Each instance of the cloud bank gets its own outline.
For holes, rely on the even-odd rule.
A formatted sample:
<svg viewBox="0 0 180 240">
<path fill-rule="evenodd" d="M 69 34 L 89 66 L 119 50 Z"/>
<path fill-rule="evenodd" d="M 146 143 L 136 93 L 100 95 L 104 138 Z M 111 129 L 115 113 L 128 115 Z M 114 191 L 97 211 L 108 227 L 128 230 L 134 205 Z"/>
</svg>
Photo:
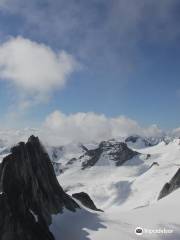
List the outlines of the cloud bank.
<svg viewBox="0 0 180 240">
<path fill-rule="evenodd" d="M 63 144 L 68 143 L 73 141 L 80 142 L 84 142 L 99 141 L 112 138 L 119 137 L 126 137 L 133 134 L 136 134 L 147 137 L 153 137 L 162 136 L 163 131 L 156 126 L 157 125 L 152 125 L 146 128 L 141 127 L 137 122 L 131 119 L 124 116 L 115 117 L 113 118 L 109 118 L 102 114 L 98 114 L 91 112 L 86 113 L 82 112 L 67 115 L 59 111 L 55 111 L 48 116 L 43 124 L 44 132 L 49 133 L 48 136 L 50 142 L 54 144 Z"/>
<path fill-rule="evenodd" d="M 16 87 L 19 91 L 25 95 L 28 94 L 32 99 L 41 100 L 45 97 L 49 96 L 56 88 L 61 89 L 65 85 L 69 78 L 72 73 L 78 69 L 78 64 L 74 57 L 63 50 L 56 53 L 49 47 L 44 44 L 41 44 L 22 37 L 15 37 L 17 38 L 12 38 L 0 45 L 0 76 L 1 80 L 6 80 Z"/>
</svg>

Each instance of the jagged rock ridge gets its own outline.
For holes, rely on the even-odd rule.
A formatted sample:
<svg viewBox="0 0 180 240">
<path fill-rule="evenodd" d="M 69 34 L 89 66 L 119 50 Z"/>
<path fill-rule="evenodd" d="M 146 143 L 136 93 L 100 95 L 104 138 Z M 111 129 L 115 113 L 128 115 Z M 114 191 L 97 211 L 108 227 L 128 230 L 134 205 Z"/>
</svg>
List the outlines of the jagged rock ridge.
<svg viewBox="0 0 180 240">
<path fill-rule="evenodd" d="M 127 137 L 125 140 L 125 141 L 127 144 L 130 143 L 134 144 L 139 142 L 140 144 L 141 142 L 141 146 L 148 147 L 158 144 L 156 143 L 155 143 L 149 139 L 148 138 L 144 138 L 138 135 L 134 135 Z"/>
<path fill-rule="evenodd" d="M 158 200 L 159 200 L 164 197 L 166 196 L 177 189 L 178 188 L 180 188 L 180 168 L 179 168 L 175 175 L 173 177 L 170 181 L 171 182 L 166 183 L 163 187 L 159 195 Z"/>
<path fill-rule="evenodd" d="M 5 240 L 52 240 L 54 237 L 49 230 L 48 226 L 51 222 L 51 215 L 62 212 L 64 207 L 74 212 L 79 207 L 75 201 L 63 191 L 56 178 L 53 167 L 48 155 L 40 143 L 38 138 L 31 136 L 26 144 L 22 142 L 11 149 L 11 154 L 4 158 L 1 167 L 1 184 L 2 192 L 0 196 L 0 239 Z"/>
<path fill-rule="evenodd" d="M 83 192 L 78 193 L 72 194 L 72 197 L 76 199 L 81 202 L 84 206 L 95 211 L 98 211 L 103 212 L 103 210 L 97 208 L 96 206 L 92 200 L 87 193 Z"/>
<path fill-rule="evenodd" d="M 127 161 L 138 155 L 140 155 L 140 153 L 129 148 L 126 143 L 117 141 L 117 140 L 112 139 L 112 140 L 103 141 L 98 144 L 93 144 L 89 146 L 88 145 L 86 146 L 81 144 L 77 144 L 76 147 L 76 151 L 74 151 L 74 146 L 72 151 L 71 147 L 68 146 L 66 150 L 66 146 L 63 148 L 49 148 L 50 156 L 51 156 L 51 160 L 53 163 L 54 168 L 57 175 L 61 174 L 69 169 L 71 169 L 75 166 L 83 170 L 92 167 L 96 165 L 100 165 L 104 166 L 107 164 L 111 164 L 116 166 L 120 166 Z M 54 153 L 58 152 L 57 158 L 55 157 L 54 159 Z M 69 155 L 70 156 L 72 157 L 68 159 Z M 69 150 L 67 155 L 67 149 Z"/>
<path fill-rule="evenodd" d="M 127 161 L 131 159 L 135 156 L 139 154 L 138 152 L 134 151 L 129 148 L 128 147 L 126 143 L 113 141 L 104 141 L 99 144 L 98 148 L 90 150 L 87 149 L 86 152 L 81 158 L 85 158 L 87 160 L 82 163 L 82 169 L 84 169 L 95 165 L 99 160 L 102 155 L 102 153 L 104 158 L 108 158 L 109 160 L 114 162 L 116 166 L 120 166 L 121 165 Z"/>
</svg>

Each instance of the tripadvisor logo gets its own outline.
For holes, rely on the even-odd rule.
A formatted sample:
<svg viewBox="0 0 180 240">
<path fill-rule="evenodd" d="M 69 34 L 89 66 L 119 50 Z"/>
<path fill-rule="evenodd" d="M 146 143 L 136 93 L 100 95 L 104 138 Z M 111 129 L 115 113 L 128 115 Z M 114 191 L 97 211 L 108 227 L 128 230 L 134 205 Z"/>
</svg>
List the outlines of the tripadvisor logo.
<svg viewBox="0 0 180 240">
<path fill-rule="evenodd" d="M 135 229 L 135 233 L 136 235 L 149 234 L 171 234 L 173 233 L 173 229 L 164 229 L 166 228 L 160 229 L 150 229 L 138 227 Z"/>
<path fill-rule="evenodd" d="M 142 235 L 143 233 L 143 229 L 141 227 L 137 227 L 135 230 L 135 234 L 138 235 Z"/>
</svg>

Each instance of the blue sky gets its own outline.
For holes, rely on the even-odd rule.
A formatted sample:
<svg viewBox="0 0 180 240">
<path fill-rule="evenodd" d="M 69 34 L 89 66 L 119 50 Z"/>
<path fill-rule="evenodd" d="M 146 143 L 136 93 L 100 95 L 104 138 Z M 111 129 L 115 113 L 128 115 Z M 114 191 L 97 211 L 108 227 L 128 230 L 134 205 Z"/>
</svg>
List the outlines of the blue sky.
<svg viewBox="0 0 180 240">
<path fill-rule="evenodd" d="M 41 123 L 53 111 L 58 110 L 66 114 L 74 114 L 78 112 L 92 112 L 105 115 L 110 118 L 123 115 L 131 119 L 135 119 L 141 126 L 147 126 L 154 123 L 164 129 L 171 129 L 179 127 L 180 115 L 179 107 L 180 103 L 180 49 L 179 45 L 180 35 L 180 17 L 178 16 L 180 5 L 178 0 L 151 1 L 133 0 L 114 0 L 110 1 L 104 0 L 94 0 L 90 1 L 84 0 L 57 0 L 53 1 L 47 0 L 32 1 L 16 0 L 5 0 L 0 2 L 0 48 L 4 49 L 4 43 L 9 43 L 10 39 L 17 43 L 16 39 L 20 36 L 22 44 L 27 43 L 27 39 L 32 43 L 49 47 L 54 54 L 62 50 L 71 55 L 81 67 L 71 71 L 65 79 L 65 84 L 61 86 L 55 82 L 48 90 L 28 89 L 28 83 L 21 88 L 16 75 L 8 77 L 0 73 L 0 111 L 2 122 L 6 121 L 11 126 L 30 125 L 35 126 Z M 28 101 L 28 108 L 19 107 L 21 101 Z M 18 113 L 21 117 L 21 122 L 15 117 L 12 112 Z M 1 67 L 8 63 L 0 59 Z M 45 94 L 48 99 L 41 101 Z M 12 121 L 6 120 L 13 117 Z M 23 61 L 27 61 L 27 55 Z"/>
</svg>

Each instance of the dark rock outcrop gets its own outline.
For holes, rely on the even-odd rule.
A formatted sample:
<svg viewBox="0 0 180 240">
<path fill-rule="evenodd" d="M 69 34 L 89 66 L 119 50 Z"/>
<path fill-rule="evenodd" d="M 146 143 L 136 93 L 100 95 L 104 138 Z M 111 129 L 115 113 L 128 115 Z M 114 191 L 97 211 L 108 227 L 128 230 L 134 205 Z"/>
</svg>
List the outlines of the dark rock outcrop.
<svg viewBox="0 0 180 240">
<path fill-rule="evenodd" d="M 76 159 L 78 158 L 73 158 L 69 160 L 66 165 L 71 165 L 78 160 Z"/>
<path fill-rule="evenodd" d="M 31 136 L 27 143 L 20 142 L 18 145 L 12 148 L 11 154 L 5 157 L 1 165 L 1 184 L 2 192 L 0 196 L 0 240 L 53 240 L 54 238 L 50 231 L 48 226 L 51 224 L 51 215 L 63 212 L 63 208 L 66 208 L 72 211 L 76 211 L 79 206 L 74 200 L 63 191 L 56 178 L 52 164 L 48 155 L 42 146 L 38 138 Z"/>
<path fill-rule="evenodd" d="M 83 169 L 94 166 L 100 158 L 101 154 L 103 153 L 103 149 L 99 147 L 96 149 L 88 150 L 84 155 L 79 158 L 81 159 L 87 156 L 88 158 L 89 159 L 84 162 L 82 162 L 82 169 Z"/>
<path fill-rule="evenodd" d="M 159 166 L 159 163 L 157 162 L 153 162 L 150 167 L 151 168 L 154 166 Z"/>
<path fill-rule="evenodd" d="M 120 166 L 121 165 L 127 161 L 131 159 L 135 156 L 139 154 L 138 152 L 134 151 L 129 148 L 128 147 L 126 143 L 113 141 L 104 141 L 99 144 L 98 148 L 90 150 L 86 150 L 86 153 L 82 156 L 79 158 L 84 158 L 87 160 L 83 162 L 82 163 L 82 169 L 83 169 L 94 166 L 99 160 L 102 154 L 103 154 L 103 157 L 107 157 L 109 160 L 114 161 L 116 166 Z"/>
<path fill-rule="evenodd" d="M 158 200 L 159 200 L 166 196 L 177 189 L 178 188 L 180 188 L 180 168 L 179 168 L 175 175 L 173 177 L 170 181 L 171 182 L 166 183 L 163 187 L 159 195 Z"/>
<path fill-rule="evenodd" d="M 149 139 L 140 137 L 141 136 L 135 135 L 134 135 L 127 137 L 125 140 L 126 143 L 132 142 L 130 143 L 135 143 L 139 140 L 140 141 L 144 144 L 145 147 L 149 147 L 154 145 L 156 145 L 152 143 Z"/>
<path fill-rule="evenodd" d="M 97 211 L 103 212 L 103 210 L 97 208 L 96 206 L 88 194 L 84 192 L 79 192 L 81 193 L 76 193 L 71 196 L 81 202 L 84 206 L 92 210 Z"/>
<path fill-rule="evenodd" d="M 49 153 L 51 153 L 50 157 L 53 162 L 55 162 L 61 158 L 64 152 L 64 147 L 62 146 L 58 146 L 60 147 L 51 147 L 51 152 Z"/>
</svg>

